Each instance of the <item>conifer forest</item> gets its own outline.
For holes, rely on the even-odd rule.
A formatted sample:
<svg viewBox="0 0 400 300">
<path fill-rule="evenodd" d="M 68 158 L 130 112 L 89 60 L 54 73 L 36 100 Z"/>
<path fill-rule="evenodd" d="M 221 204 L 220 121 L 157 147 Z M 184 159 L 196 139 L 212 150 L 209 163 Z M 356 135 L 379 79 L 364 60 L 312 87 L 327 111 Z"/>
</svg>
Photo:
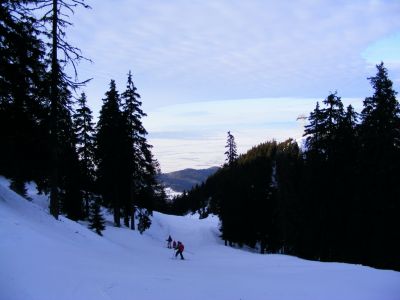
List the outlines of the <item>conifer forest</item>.
<svg viewBox="0 0 400 300">
<path fill-rule="evenodd" d="M 0 43 L 1 61 L 0 78 L 0 137 L 2 146 L 0 152 L 0 173 L 10 178 L 12 189 L 22 195 L 26 194 L 25 185 L 26 181 L 36 181 L 40 193 L 48 193 L 50 197 L 50 212 L 56 219 L 61 213 L 73 220 L 91 220 L 91 225 L 100 233 L 103 227 L 100 204 L 114 213 L 115 226 L 121 226 L 121 218 L 125 225 L 142 232 L 150 226 L 152 210 L 165 200 L 162 186 L 154 179 L 159 169 L 146 138 L 147 132 L 140 120 L 146 115 L 141 108 L 142 103 L 133 81 L 132 73 L 127 71 L 125 88 L 120 94 L 112 78 L 108 87 L 104 87 L 103 103 L 98 121 L 94 124 L 92 110 L 88 107 L 86 96 L 82 89 L 87 81 L 77 81 L 77 65 L 80 60 L 87 60 L 76 46 L 68 43 L 65 31 L 70 24 L 65 16 L 78 6 L 89 8 L 83 1 L 74 0 L 36 1 L 20 1 L 11 0 L 0 3 Z M 69 76 L 65 71 L 68 66 L 75 70 L 74 76 Z"/>
<path fill-rule="evenodd" d="M 352 106 L 344 107 L 340 97 L 336 92 L 330 94 L 310 112 L 301 146 L 293 138 L 283 142 L 269 141 L 254 147 L 244 154 L 237 156 L 234 137 L 228 132 L 226 158 L 224 166 L 204 183 L 176 198 L 172 211 L 180 214 L 197 211 L 205 218 L 208 214 L 217 214 L 221 221 L 221 236 L 228 245 L 258 247 L 261 253 L 281 253 L 294 255 L 313 260 L 359 263 L 382 268 L 400 269 L 400 231 L 400 191 L 398 187 L 400 168 L 400 106 L 385 67 L 382 63 L 376 66 L 377 73 L 368 78 L 375 93 L 365 98 L 361 112 L 355 112 Z"/>
</svg>

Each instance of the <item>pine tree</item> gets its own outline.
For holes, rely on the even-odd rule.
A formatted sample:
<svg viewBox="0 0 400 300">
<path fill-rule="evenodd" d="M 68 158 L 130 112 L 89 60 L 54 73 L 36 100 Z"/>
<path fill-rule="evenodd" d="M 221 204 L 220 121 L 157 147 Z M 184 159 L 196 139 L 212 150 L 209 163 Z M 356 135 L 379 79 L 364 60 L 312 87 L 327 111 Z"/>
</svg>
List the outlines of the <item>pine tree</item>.
<svg viewBox="0 0 400 300">
<path fill-rule="evenodd" d="M 347 108 L 343 118 L 338 125 L 332 160 L 330 163 L 330 171 L 333 178 L 332 183 L 335 188 L 334 192 L 330 191 L 330 195 L 334 197 L 335 201 L 335 214 L 333 220 L 335 230 L 334 233 L 335 237 L 334 244 L 334 255 L 333 260 L 348 261 L 355 262 L 358 251 L 355 246 L 359 234 L 358 229 L 360 223 L 359 214 L 360 209 L 358 195 L 357 180 L 359 177 L 357 161 L 359 153 L 359 142 L 357 130 L 358 122 L 358 115 L 350 104 Z"/>
<path fill-rule="evenodd" d="M 68 217 L 73 220 L 81 219 L 84 217 L 83 202 L 83 197 L 82 193 L 83 187 L 83 183 L 80 177 L 80 167 L 78 154 L 76 150 L 77 140 L 72 117 L 74 113 L 71 93 L 66 85 L 60 85 L 58 89 L 59 91 L 59 97 L 58 102 L 59 106 L 58 111 L 58 123 L 57 121 L 58 134 L 59 154 L 63 159 L 59 161 L 58 169 L 59 181 L 59 191 L 60 211 L 66 213 Z"/>
<path fill-rule="evenodd" d="M 41 95 L 45 85 L 46 70 L 45 55 L 45 43 L 39 39 L 40 32 L 36 29 L 37 21 L 27 8 L 27 2 L 17 1 L 2 1 L 0 5 L 0 108 L 0 138 L 3 145 L 0 150 L 0 172 L 12 179 L 12 188 L 21 194 L 25 194 L 25 181 L 35 179 L 42 174 L 40 166 L 45 156 L 41 154 L 45 151 L 39 146 L 43 144 L 44 131 L 42 126 L 46 112 L 46 106 Z"/>
<path fill-rule="evenodd" d="M 377 75 L 368 78 L 374 90 L 374 94 L 364 100 L 364 107 L 361 113 L 360 138 L 361 147 L 360 152 L 360 179 L 361 205 L 363 230 L 364 234 L 361 241 L 360 248 L 366 248 L 364 260 L 368 263 L 382 267 L 393 266 L 400 269 L 400 264 L 397 258 L 400 249 L 395 241 L 400 239 L 399 232 L 395 229 L 400 227 L 397 214 L 400 210 L 400 196 L 397 177 L 400 171 L 400 108 L 392 82 L 388 77 L 388 72 L 382 63 L 377 66 Z"/>
<path fill-rule="evenodd" d="M 99 199 L 95 199 L 91 204 L 90 208 L 89 219 L 89 229 L 97 231 L 95 232 L 101 236 L 102 236 L 102 232 L 105 228 L 105 221 L 101 213 L 100 205 L 99 203 Z"/>
<path fill-rule="evenodd" d="M 94 124 L 92 121 L 92 112 L 88 106 L 85 93 L 82 93 L 78 101 L 79 106 L 74 115 L 74 127 L 76 135 L 77 148 L 77 152 L 80 162 L 80 171 L 82 184 L 84 192 L 85 212 L 87 217 L 89 214 L 89 205 L 90 193 L 94 191 L 95 173 L 95 166 L 94 162 L 95 158 L 95 142 L 94 133 L 95 135 Z"/>
<path fill-rule="evenodd" d="M 238 157 L 236 144 L 235 141 L 234 136 L 228 130 L 227 137 L 227 143 L 225 147 L 226 148 L 227 148 L 226 152 L 224 153 L 226 156 L 226 161 L 228 165 L 231 165 L 237 158 Z"/>
<path fill-rule="evenodd" d="M 306 137 L 306 151 L 307 155 L 316 158 L 322 159 L 323 155 L 323 145 L 322 124 L 324 115 L 320 108 L 319 102 L 317 102 L 316 107 L 312 113 L 311 111 L 309 118 L 308 117 L 309 124 L 305 126 L 304 136 Z"/>
<path fill-rule="evenodd" d="M 308 258 L 320 258 L 320 252 L 321 238 L 323 235 L 321 223 L 322 219 L 321 210 L 322 204 L 319 200 L 324 194 L 324 189 L 323 173 L 325 160 L 324 143 L 324 136 L 322 130 L 322 126 L 324 115 L 317 101 L 315 109 L 310 114 L 309 119 L 309 124 L 305 126 L 304 136 L 306 137 L 305 163 L 303 179 L 303 186 L 304 200 L 301 209 L 302 216 L 308 221 L 302 223 L 299 227 L 302 237 L 300 242 L 302 255 Z"/>
<path fill-rule="evenodd" d="M 124 210 L 124 221 L 126 226 L 128 226 L 130 216 L 131 229 L 135 229 L 135 217 L 136 206 L 139 209 L 137 214 L 139 218 L 140 230 L 144 230 L 150 225 L 149 218 L 155 200 L 164 194 L 159 192 L 162 188 L 156 180 L 156 176 L 158 169 L 158 164 L 151 152 L 151 145 L 148 144 L 146 136 L 147 132 L 143 125 L 142 120 L 146 115 L 141 108 L 142 102 L 133 81 L 131 72 L 129 71 L 126 90 L 121 94 L 123 115 L 125 121 L 127 137 L 126 138 L 128 148 L 125 153 L 127 154 L 126 163 L 128 174 L 126 175 L 129 180 L 129 196 L 125 199 Z"/>
<path fill-rule="evenodd" d="M 145 136 L 147 132 L 144 128 L 141 120 L 146 114 L 141 109 L 140 95 L 137 93 L 137 89 L 133 82 L 131 73 L 129 70 L 126 89 L 121 95 L 122 101 L 123 115 L 126 122 L 127 136 L 127 163 L 129 163 L 128 170 L 128 183 L 130 186 L 129 191 L 130 189 L 129 197 L 125 199 L 124 216 L 124 222 L 126 226 L 129 226 L 129 218 L 131 223 L 131 229 L 135 230 L 135 202 L 135 198 L 138 197 L 138 191 L 140 187 L 141 174 L 143 169 L 143 157 L 141 154 L 141 144 L 147 141 L 146 140 Z"/>
<path fill-rule="evenodd" d="M 400 108 L 396 96 L 397 92 L 393 90 L 393 82 L 388 78 L 388 74 L 387 70 L 382 63 L 377 65 L 378 73 L 373 77 L 368 78 L 375 91 L 373 97 L 367 97 L 364 101 L 364 108 L 361 113 L 362 124 L 361 127 L 361 136 L 363 139 L 363 148 L 370 147 L 379 155 L 378 151 L 395 151 L 400 148 L 400 135 L 399 118 Z M 376 148 L 376 140 L 382 143 L 380 148 Z"/>
<path fill-rule="evenodd" d="M 303 209 L 309 221 L 304 229 L 304 233 L 307 237 L 307 242 L 310 246 L 310 251 L 319 259 L 325 259 L 328 255 L 331 236 L 330 223 L 331 213 L 328 208 L 331 204 L 332 200 L 329 193 L 331 184 L 329 172 L 327 170 L 329 165 L 328 161 L 331 157 L 331 146 L 333 142 L 335 132 L 334 131 L 335 124 L 334 113 L 334 95 L 330 94 L 323 102 L 329 106 L 325 109 L 320 107 L 318 101 L 315 110 L 309 115 L 309 124 L 305 126 L 306 146 L 305 156 L 306 160 L 305 169 L 305 182 L 306 196 Z"/>
<path fill-rule="evenodd" d="M 336 92 L 329 94 L 323 103 L 327 106 L 323 110 L 322 132 L 324 137 L 323 144 L 325 155 L 325 160 L 326 164 L 319 175 L 323 178 L 323 190 L 322 197 L 324 197 L 321 222 L 323 230 L 321 240 L 321 259 L 330 260 L 334 260 L 337 255 L 337 249 L 343 237 L 343 232 L 339 229 L 342 227 L 344 210 L 348 209 L 345 205 L 347 197 L 341 193 L 341 189 L 336 187 L 342 186 L 342 170 L 341 165 L 343 149 L 339 147 L 340 126 L 344 121 L 345 113 L 341 99 Z"/>
<path fill-rule="evenodd" d="M 66 28 L 72 23 L 68 21 L 68 15 L 65 11 L 73 13 L 76 6 L 90 7 L 84 3 L 84 0 L 36 0 L 34 2 L 40 12 L 44 11 L 44 16 L 40 19 L 50 25 L 51 29 L 44 33 L 47 37 L 51 37 L 51 43 L 49 43 L 51 63 L 50 80 L 50 119 L 49 123 L 50 131 L 51 170 L 50 180 L 50 212 L 57 220 L 59 215 L 59 200 L 58 189 L 60 184 L 59 161 L 60 144 L 58 143 L 59 129 L 57 126 L 59 121 L 60 107 L 59 100 L 61 91 L 59 89 L 60 85 L 65 84 L 70 88 L 75 89 L 83 85 L 87 82 L 77 82 L 77 78 L 76 63 L 85 58 L 81 54 L 80 50 L 67 42 L 66 35 Z M 75 72 L 75 80 L 72 80 L 64 71 L 67 64 L 71 64 Z M 62 58 L 58 57 L 58 52 L 62 54 Z"/>
<path fill-rule="evenodd" d="M 340 97 L 338 97 L 336 92 L 331 94 L 322 102 L 327 107 L 322 110 L 322 121 L 320 125 L 320 131 L 323 138 L 323 145 L 324 151 L 326 155 L 326 159 L 329 160 L 333 154 L 335 150 L 336 146 L 336 141 L 338 137 L 338 128 L 344 117 L 344 113 L 343 104 Z"/>
<path fill-rule="evenodd" d="M 96 145 L 96 159 L 98 168 L 97 173 L 98 187 L 103 198 L 104 203 L 112 209 L 114 214 L 114 220 L 115 226 L 120 227 L 120 212 L 123 202 L 123 196 L 126 195 L 126 183 L 127 181 L 126 164 L 129 163 L 126 159 L 125 150 L 127 149 L 126 142 L 126 129 L 124 119 L 120 107 L 120 97 L 115 85 L 115 81 L 111 79 L 110 88 L 106 93 L 106 97 L 103 101 L 103 105 L 100 112 L 100 116 L 97 124 Z"/>
</svg>

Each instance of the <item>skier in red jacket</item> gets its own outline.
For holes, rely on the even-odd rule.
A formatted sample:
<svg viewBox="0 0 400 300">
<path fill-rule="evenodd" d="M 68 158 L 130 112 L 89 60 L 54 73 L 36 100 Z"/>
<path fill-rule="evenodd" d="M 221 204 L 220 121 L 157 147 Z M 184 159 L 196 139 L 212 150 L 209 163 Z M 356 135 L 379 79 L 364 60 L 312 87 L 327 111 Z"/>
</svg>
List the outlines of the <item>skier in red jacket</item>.
<svg viewBox="0 0 400 300">
<path fill-rule="evenodd" d="M 181 260 L 184 260 L 184 258 L 182 254 L 184 250 L 184 245 L 179 241 L 178 240 L 177 249 L 175 256 L 175 257 L 179 256 L 177 255 L 180 254 Z"/>
</svg>

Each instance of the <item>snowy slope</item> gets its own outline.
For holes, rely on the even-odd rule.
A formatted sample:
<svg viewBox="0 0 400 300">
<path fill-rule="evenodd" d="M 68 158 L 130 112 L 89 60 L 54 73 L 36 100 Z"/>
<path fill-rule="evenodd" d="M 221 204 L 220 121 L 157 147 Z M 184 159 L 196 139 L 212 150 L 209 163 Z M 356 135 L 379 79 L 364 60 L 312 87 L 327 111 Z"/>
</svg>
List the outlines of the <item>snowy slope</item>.
<svg viewBox="0 0 400 300">
<path fill-rule="evenodd" d="M 247 251 L 225 247 L 218 238 L 218 220 L 214 218 L 199 220 L 193 217 L 177 217 L 155 213 L 152 227 L 142 236 L 127 229 L 113 228 L 110 223 L 102 239 L 81 224 L 62 218 L 58 221 L 48 215 L 44 197 L 34 197 L 33 203 L 25 200 L 8 189 L 6 180 L 0 180 L 0 300 L 56 300 L 72 299 L 76 300 L 173 299 L 305 299 L 400 300 L 400 273 L 347 264 L 313 262 L 282 255 L 261 255 Z M 165 239 L 169 234 L 185 243 L 185 261 L 172 259 L 173 252 L 165 247 Z"/>
</svg>

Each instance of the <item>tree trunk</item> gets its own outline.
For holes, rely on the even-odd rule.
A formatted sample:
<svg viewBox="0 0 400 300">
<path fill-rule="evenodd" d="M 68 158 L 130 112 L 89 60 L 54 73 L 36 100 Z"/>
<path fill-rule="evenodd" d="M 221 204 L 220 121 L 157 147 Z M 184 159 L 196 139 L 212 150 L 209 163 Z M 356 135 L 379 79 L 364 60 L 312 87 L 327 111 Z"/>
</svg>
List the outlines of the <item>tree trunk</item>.
<svg viewBox="0 0 400 300">
<path fill-rule="evenodd" d="M 129 205 L 130 209 L 129 209 L 131 221 L 131 230 L 135 230 L 135 210 L 136 212 L 134 201 L 134 187 L 133 178 L 131 178 L 130 183 L 130 199 Z"/>
<path fill-rule="evenodd" d="M 131 216 L 131 229 L 134 230 L 135 230 L 135 212 L 136 210 L 134 205 L 132 205 Z"/>
<path fill-rule="evenodd" d="M 114 225 L 117 227 L 121 227 L 120 218 L 120 211 L 119 206 L 118 208 L 114 208 Z"/>
<path fill-rule="evenodd" d="M 50 212 L 57 220 L 59 215 L 58 179 L 58 134 L 57 117 L 58 87 L 58 78 L 59 74 L 58 69 L 57 46 L 57 34 L 58 12 L 58 0 L 53 0 L 52 32 L 52 44 L 51 67 L 51 74 L 50 117 L 50 135 L 51 167 L 50 184 L 51 188 L 50 197 Z"/>
<path fill-rule="evenodd" d="M 129 206 L 127 207 L 126 208 L 127 204 L 124 209 L 124 225 L 127 227 L 129 227 L 130 211 Z"/>
<path fill-rule="evenodd" d="M 114 223 L 116 227 L 121 227 L 120 218 L 120 202 L 118 188 L 116 184 L 114 184 Z"/>
<path fill-rule="evenodd" d="M 89 218 L 90 213 L 90 209 L 89 198 L 90 195 L 88 191 L 86 191 L 84 192 L 85 202 L 85 217 L 88 218 Z"/>
<path fill-rule="evenodd" d="M 265 239 L 263 239 L 265 238 L 261 239 L 260 246 L 260 254 L 264 254 L 265 253 L 266 243 Z"/>
</svg>

